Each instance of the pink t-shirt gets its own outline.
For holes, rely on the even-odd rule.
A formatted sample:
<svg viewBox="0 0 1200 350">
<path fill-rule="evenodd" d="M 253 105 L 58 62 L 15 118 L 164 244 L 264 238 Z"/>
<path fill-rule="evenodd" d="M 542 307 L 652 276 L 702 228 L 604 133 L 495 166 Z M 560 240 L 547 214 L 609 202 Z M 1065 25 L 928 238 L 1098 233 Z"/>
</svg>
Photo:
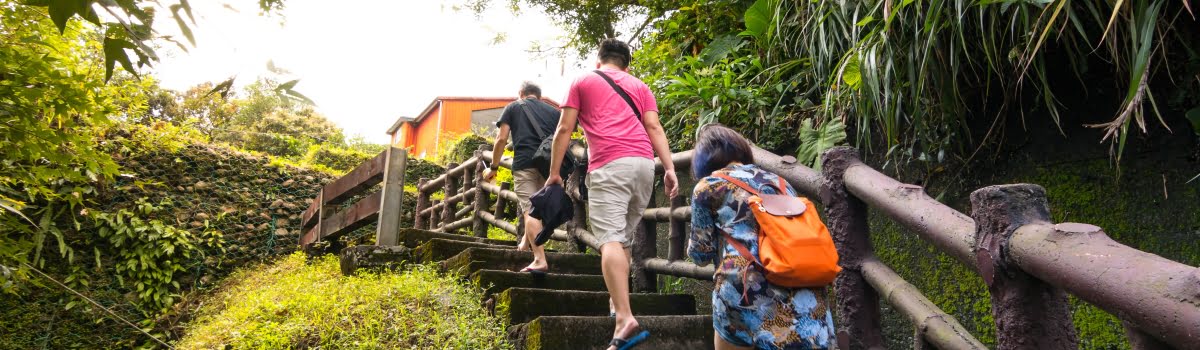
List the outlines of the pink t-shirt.
<svg viewBox="0 0 1200 350">
<path fill-rule="evenodd" d="M 583 129 L 588 143 L 589 165 L 587 171 L 590 172 L 614 160 L 625 157 L 641 157 L 653 159 L 653 152 L 649 138 L 644 126 L 628 104 L 603 78 L 594 72 L 590 71 L 573 81 L 562 107 L 579 110 L 578 121 Z M 628 94 L 642 112 L 658 112 L 656 100 L 647 85 L 640 80 L 620 70 L 602 68 L 601 70 Z"/>
</svg>

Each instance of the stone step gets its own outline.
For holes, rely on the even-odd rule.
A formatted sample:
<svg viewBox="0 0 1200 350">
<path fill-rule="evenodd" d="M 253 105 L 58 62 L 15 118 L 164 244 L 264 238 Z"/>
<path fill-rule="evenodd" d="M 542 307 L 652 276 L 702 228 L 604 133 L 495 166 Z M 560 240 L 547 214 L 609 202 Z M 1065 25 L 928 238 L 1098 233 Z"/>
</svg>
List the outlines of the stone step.
<svg viewBox="0 0 1200 350">
<path fill-rule="evenodd" d="M 611 340 L 615 319 L 605 316 L 542 316 L 528 323 L 512 328 L 511 334 L 518 349 L 538 350 L 543 349 L 602 349 Z M 636 348 L 641 349 L 672 350 L 713 349 L 713 332 L 711 316 L 641 316 L 637 318 L 642 329 L 650 331 L 650 337 Z"/>
<path fill-rule="evenodd" d="M 560 274 L 554 273 L 536 275 L 526 272 L 519 272 L 492 270 L 480 270 L 471 274 L 469 279 L 477 285 L 484 289 L 485 296 L 489 296 L 511 288 L 534 288 L 568 290 L 597 291 L 606 291 L 603 277 L 599 275 Z"/>
<path fill-rule="evenodd" d="M 582 291 L 518 288 L 510 288 L 495 296 L 495 314 L 502 319 L 506 319 L 512 325 L 528 322 L 540 316 L 609 316 L 609 293 L 605 291 Z M 630 295 L 630 302 L 635 316 L 646 315 L 694 315 L 696 311 L 696 301 L 692 295 L 679 294 L 635 293 Z"/>
<path fill-rule="evenodd" d="M 419 262 L 438 262 L 454 256 L 469 248 L 511 249 L 510 247 L 474 242 L 435 238 L 427 241 L 414 248 L 411 254 L 414 259 Z"/>
<path fill-rule="evenodd" d="M 469 248 L 444 261 L 442 267 L 444 271 L 466 275 L 482 269 L 518 271 L 526 266 L 532 261 L 533 257 L 531 252 L 508 249 Z M 600 256 L 590 255 L 574 253 L 559 253 L 547 252 L 546 256 L 551 272 L 563 274 L 601 274 Z"/>
<path fill-rule="evenodd" d="M 513 247 L 517 245 L 517 241 L 507 240 L 501 240 L 482 238 L 464 235 L 407 228 L 401 230 L 399 234 L 399 244 L 410 248 L 414 248 L 432 239 L 441 239 L 488 244 Z"/>
</svg>

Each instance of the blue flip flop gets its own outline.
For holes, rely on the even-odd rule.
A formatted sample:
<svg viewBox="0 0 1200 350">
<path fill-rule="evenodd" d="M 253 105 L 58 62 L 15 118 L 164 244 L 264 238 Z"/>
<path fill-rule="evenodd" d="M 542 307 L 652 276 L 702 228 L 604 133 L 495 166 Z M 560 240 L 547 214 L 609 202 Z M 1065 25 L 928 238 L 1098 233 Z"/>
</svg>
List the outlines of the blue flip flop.
<svg viewBox="0 0 1200 350">
<path fill-rule="evenodd" d="M 644 330 L 633 336 L 627 339 L 619 339 L 615 338 L 611 341 L 609 345 L 617 347 L 617 350 L 626 350 L 634 348 L 635 346 L 649 338 L 651 332 Z"/>
</svg>

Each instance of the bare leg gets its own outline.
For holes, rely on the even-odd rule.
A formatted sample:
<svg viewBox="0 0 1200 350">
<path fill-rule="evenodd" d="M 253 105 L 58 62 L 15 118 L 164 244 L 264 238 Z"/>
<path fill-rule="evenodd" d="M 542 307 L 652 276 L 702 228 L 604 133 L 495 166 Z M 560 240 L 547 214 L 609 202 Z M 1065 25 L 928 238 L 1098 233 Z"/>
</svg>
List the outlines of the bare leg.
<svg viewBox="0 0 1200 350">
<path fill-rule="evenodd" d="M 518 238 L 518 242 L 519 242 L 516 248 L 516 250 L 521 251 L 529 251 L 530 249 L 529 244 L 528 244 L 524 233 L 522 233 Z"/>
<path fill-rule="evenodd" d="M 525 213 L 525 231 L 523 237 L 526 247 L 532 251 L 534 259 L 526 268 L 537 270 L 544 270 L 548 268 L 548 265 L 545 254 L 544 247 L 534 244 L 536 236 L 541 230 L 543 226 L 541 221 L 533 218 Z"/>
<path fill-rule="evenodd" d="M 629 288 L 628 283 L 630 265 L 629 256 L 619 242 L 610 242 L 601 246 L 602 270 L 606 286 L 610 294 L 611 301 L 616 314 L 615 319 L 616 323 L 613 338 L 627 339 L 638 326 L 638 321 L 633 317 L 629 299 Z"/>
<path fill-rule="evenodd" d="M 721 338 L 717 332 L 714 332 L 714 344 L 716 350 L 749 350 L 753 347 L 745 347 L 737 346 Z"/>
</svg>

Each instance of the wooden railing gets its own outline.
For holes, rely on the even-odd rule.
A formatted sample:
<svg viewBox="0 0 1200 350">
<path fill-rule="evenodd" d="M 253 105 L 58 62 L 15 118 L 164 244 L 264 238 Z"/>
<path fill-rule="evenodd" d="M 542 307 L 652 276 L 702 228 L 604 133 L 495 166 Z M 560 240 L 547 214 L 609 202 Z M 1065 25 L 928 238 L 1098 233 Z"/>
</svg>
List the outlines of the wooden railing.
<svg viewBox="0 0 1200 350">
<path fill-rule="evenodd" d="M 972 213 L 968 216 L 929 197 L 920 186 L 901 183 L 863 164 L 853 148 L 837 147 L 823 154 L 821 173 L 797 163 L 795 158 L 754 149 L 755 164 L 784 178 L 803 195 L 818 200 L 824 207 L 826 223 L 836 242 L 843 271 L 834 284 L 840 349 L 864 349 L 882 347 L 879 300 L 886 302 L 913 321 L 915 348 L 984 349 L 954 317 L 943 311 L 874 255 L 867 218 L 869 209 L 877 210 L 975 271 L 989 287 L 1000 349 L 1077 349 L 1079 343 L 1067 304 L 1067 292 L 1121 318 L 1134 349 L 1200 348 L 1200 270 L 1114 242 L 1097 226 L 1073 223 L 1051 223 L 1045 192 L 1040 186 L 1024 184 L 985 187 L 971 194 Z M 515 217 L 517 197 L 509 183 L 493 184 L 482 179 L 483 160 L 491 160 L 490 152 L 479 151 L 470 160 L 449 167 L 445 175 L 419 181 L 414 227 L 450 232 L 472 227 L 473 235 L 486 237 L 489 224 L 516 236 L 521 228 L 507 221 Z M 646 209 L 639 229 L 632 241 L 632 289 L 639 291 L 655 291 L 658 275 L 712 280 L 714 267 L 699 266 L 685 259 L 691 212 L 683 194 L 664 207 Z M 575 218 L 552 237 L 576 251 L 599 249 L 596 238 L 585 229 L 586 207 L 582 201 L 575 200 Z M 344 188 L 359 188 L 375 176 L 375 159 L 345 177 L 364 180 L 336 181 L 325 188 L 310 213 L 354 195 Z M 305 227 L 323 228 L 304 237 L 330 237 L 367 218 L 354 210 L 359 204 L 323 220 L 312 226 L 309 212 L 305 212 Z M 568 194 L 577 199 L 584 169 L 578 169 L 565 181 Z M 659 223 L 668 224 L 667 253 L 661 257 L 656 246 Z M 670 157 L 676 169 L 687 169 L 693 152 L 685 150 Z M 569 152 L 582 158 L 585 151 L 575 145 Z M 493 163 L 511 169 L 508 159 Z M 662 174 L 662 163 L 656 159 L 656 173 Z M 444 193 L 439 201 L 431 197 L 436 192 Z"/>
<path fill-rule="evenodd" d="M 387 150 L 357 167 L 342 177 L 325 186 L 301 216 L 302 235 L 299 242 L 304 247 L 323 241 L 333 242 L 336 250 L 337 238 L 377 221 L 376 243 L 380 245 L 396 245 L 400 228 L 400 215 L 407 158 L 407 150 L 390 146 Z M 382 189 L 371 193 L 343 209 L 337 210 L 345 202 L 363 194 L 382 182 Z"/>
</svg>

